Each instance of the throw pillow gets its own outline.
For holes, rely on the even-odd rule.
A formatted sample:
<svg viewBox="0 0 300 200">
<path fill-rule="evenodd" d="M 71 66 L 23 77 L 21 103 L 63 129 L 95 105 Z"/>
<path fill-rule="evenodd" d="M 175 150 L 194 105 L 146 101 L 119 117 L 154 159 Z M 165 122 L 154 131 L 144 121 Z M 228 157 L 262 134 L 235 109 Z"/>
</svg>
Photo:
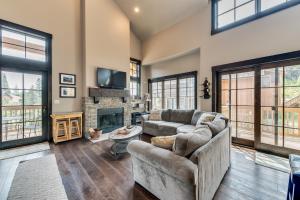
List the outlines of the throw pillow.
<svg viewBox="0 0 300 200">
<path fill-rule="evenodd" d="M 215 115 L 214 115 L 210 113 L 203 113 L 200 117 L 197 122 L 196 127 L 200 126 L 202 123 L 207 122 L 213 121 L 215 119 Z"/>
<path fill-rule="evenodd" d="M 197 110 L 196 109 L 192 117 L 191 124 L 192 125 L 196 126 L 194 125 L 196 125 L 198 120 L 199 120 L 200 117 L 204 112 Z"/>
<path fill-rule="evenodd" d="M 213 137 L 217 135 L 220 132 L 226 128 L 226 121 L 224 119 L 220 118 L 217 118 L 215 119 L 211 122 L 204 122 L 201 124 L 207 125 L 210 129 L 212 133 Z"/>
<path fill-rule="evenodd" d="M 209 142 L 212 137 L 211 131 L 206 127 L 207 128 L 203 127 L 196 131 L 189 133 L 181 133 L 177 134 L 174 145 L 173 146 L 173 152 L 178 155 L 181 156 L 187 157 L 200 147 L 204 145 L 208 142 Z"/>
<path fill-rule="evenodd" d="M 177 135 L 172 135 L 174 136 L 162 136 L 152 137 L 151 140 L 151 144 L 158 147 L 170 150 L 172 149 L 176 136 Z"/>
<path fill-rule="evenodd" d="M 149 116 L 149 120 L 156 121 L 161 121 L 161 111 L 159 110 L 155 110 L 151 111 Z"/>
</svg>

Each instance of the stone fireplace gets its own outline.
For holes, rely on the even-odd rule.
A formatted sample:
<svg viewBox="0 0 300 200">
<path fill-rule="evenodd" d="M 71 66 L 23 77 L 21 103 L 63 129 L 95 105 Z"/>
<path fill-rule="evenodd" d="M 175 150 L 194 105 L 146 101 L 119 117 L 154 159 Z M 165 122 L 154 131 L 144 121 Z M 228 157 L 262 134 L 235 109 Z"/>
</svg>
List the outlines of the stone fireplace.
<svg viewBox="0 0 300 200">
<path fill-rule="evenodd" d="M 123 113 L 123 122 L 124 126 L 132 124 L 131 123 L 131 112 L 132 110 L 131 101 L 129 97 L 125 103 L 122 99 L 123 98 L 117 97 L 99 97 L 99 102 L 95 103 L 95 101 L 93 97 L 84 97 L 83 100 L 84 122 L 84 129 L 85 137 L 88 138 L 88 129 L 91 128 L 97 128 L 98 126 L 98 114 L 107 112 L 106 109 L 122 109 Z"/>
<path fill-rule="evenodd" d="M 103 130 L 103 133 L 107 133 L 112 131 L 116 129 L 124 126 L 124 108 L 102 108 L 97 110 L 97 128 Z"/>
</svg>

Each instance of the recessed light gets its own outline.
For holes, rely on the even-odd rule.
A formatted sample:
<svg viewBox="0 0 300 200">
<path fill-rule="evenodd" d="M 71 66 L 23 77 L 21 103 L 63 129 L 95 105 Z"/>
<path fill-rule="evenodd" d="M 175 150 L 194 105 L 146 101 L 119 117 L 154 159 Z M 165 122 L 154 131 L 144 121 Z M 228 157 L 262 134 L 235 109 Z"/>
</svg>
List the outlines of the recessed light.
<svg viewBox="0 0 300 200">
<path fill-rule="evenodd" d="M 140 11 L 139 7 L 134 7 L 134 11 L 135 13 L 139 13 Z"/>
</svg>

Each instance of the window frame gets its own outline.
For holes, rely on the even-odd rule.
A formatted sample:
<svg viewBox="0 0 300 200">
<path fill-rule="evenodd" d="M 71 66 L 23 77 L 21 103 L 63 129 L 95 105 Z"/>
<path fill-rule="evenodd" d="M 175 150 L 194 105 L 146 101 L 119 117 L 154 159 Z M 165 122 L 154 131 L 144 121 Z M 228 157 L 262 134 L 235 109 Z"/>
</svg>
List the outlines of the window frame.
<svg viewBox="0 0 300 200">
<path fill-rule="evenodd" d="M 194 108 L 191 109 L 197 109 L 197 76 L 198 72 L 196 71 L 191 71 L 193 72 L 189 72 L 178 74 L 177 74 L 166 76 L 150 79 L 148 79 L 148 91 L 151 97 L 151 101 L 150 106 L 152 110 L 153 106 L 152 87 L 152 83 L 157 82 L 162 82 L 162 109 L 166 109 L 165 106 L 165 98 L 164 96 L 165 92 L 164 87 L 164 83 L 165 81 L 176 80 L 176 108 L 174 109 L 180 109 L 179 100 L 180 97 L 179 92 L 179 80 L 181 79 L 194 77 Z"/>
<path fill-rule="evenodd" d="M 249 16 L 243 19 L 236 21 L 224 26 L 219 28 L 217 27 L 218 19 L 218 13 L 217 8 L 218 10 L 217 4 L 218 0 L 212 0 L 211 7 L 211 35 L 212 35 L 241 26 L 242 25 L 259 19 L 270 15 L 283 10 L 297 5 L 300 4 L 300 0 L 290 0 L 287 2 L 278 5 L 268 9 L 262 11 L 261 8 L 261 1 L 263 0 L 254 0 L 255 2 L 255 14 Z"/>
<path fill-rule="evenodd" d="M 130 88 L 130 95 L 135 98 L 141 98 L 141 61 L 137 59 L 133 58 L 130 58 L 130 63 L 135 63 L 138 68 L 138 72 L 137 77 L 131 76 L 130 74 L 130 83 L 134 81 L 135 82 L 137 82 L 136 94 L 138 95 L 132 96 L 132 92 L 130 87 L 129 90 Z"/>
</svg>

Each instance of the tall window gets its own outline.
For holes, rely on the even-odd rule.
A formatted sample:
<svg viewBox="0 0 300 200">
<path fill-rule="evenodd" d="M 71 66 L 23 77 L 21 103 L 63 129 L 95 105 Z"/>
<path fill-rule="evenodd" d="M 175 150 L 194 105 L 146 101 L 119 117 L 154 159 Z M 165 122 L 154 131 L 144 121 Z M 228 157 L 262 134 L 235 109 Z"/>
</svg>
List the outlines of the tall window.
<svg viewBox="0 0 300 200">
<path fill-rule="evenodd" d="M 185 78 L 179 79 L 179 109 L 188 109 L 195 108 L 195 77 L 191 77 L 189 78 Z"/>
<path fill-rule="evenodd" d="M 152 108 L 154 109 L 158 109 L 158 110 L 162 109 L 162 101 L 163 103 L 162 93 L 163 89 L 162 88 L 162 83 L 164 82 L 160 81 L 158 82 L 154 82 L 151 84 L 152 92 Z"/>
<path fill-rule="evenodd" d="M 164 108 L 167 109 L 176 109 L 177 107 L 177 81 L 176 79 L 166 80 L 164 82 Z"/>
<path fill-rule="evenodd" d="M 46 39 L 41 37 L 36 36 L 27 34 L 27 33 L 7 28 L 2 27 L 0 35 L 1 35 L 1 55 L 22 58 L 30 60 L 45 62 L 46 60 Z"/>
<path fill-rule="evenodd" d="M 130 61 L 130 92 L 131 96 L 136 97 L 140 97 L 141 95 L 140 87 L 141 83 L 141 61 L 131 58 Z"/>
<path fill-rule="evenodd" d="M 299 0 L 214 0 L 212 4 L 213 18 L 213 28 L 212 33 L 217 32 L 232 28 L 244 23 L 251 21 L 270 14 L 277 11 L 299 4 Z"/>
<path fill-rule="evenodd" d="M 150 80 L 150 91 L 152 99 L 152 109 L 196 109 L 196 99 L 197 101 L 196 94 L 196 82 L 197 72 L 187 72 L 189 73 L 180 74 L 157 78 Z"/>
</svg>

